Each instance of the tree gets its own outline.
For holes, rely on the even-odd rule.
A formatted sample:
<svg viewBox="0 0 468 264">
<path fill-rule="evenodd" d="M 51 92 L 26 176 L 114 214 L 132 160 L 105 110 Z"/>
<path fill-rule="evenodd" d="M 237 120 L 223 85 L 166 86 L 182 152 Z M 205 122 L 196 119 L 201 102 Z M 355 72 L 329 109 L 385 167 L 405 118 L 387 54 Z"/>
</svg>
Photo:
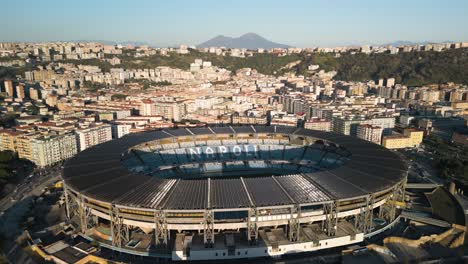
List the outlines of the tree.
<svg viewBox="0 0 468 264">
<path fill-rule="evenodd" d="M 96 82 L 88 81 L 84 81 L 83 83 L 83 87 L 87 88 L 87 90 L 96 92 L 97 91 L 101 89 L 105 88 L 108 86 L 105 84 Z"/>
<path fill-rule="evenodd" d="M 30 112 L 33 115 L 38 115 L 39 113 L 39 107 L 38 107 L 35 105 L 31 105 L 27 107 L 26 110 Z"/>
<path fill-rule="evenodd" d="M 113 94 L 111 97 L 112 100 L 123 100 L 128 96 L 125 94 Z"/>
<path fill-rule="evenodd" d="M 13 152 L 9 151 L 0 151 L 0 163 L 7 163 L 11 162 L 14 158 L 15 157 Z"/>
<path fill-rule="evenodd" d="M 3 116 L 0 117 L 0 126 L 5 127 L 10 127 L 14 125 L 15 123 L 16 114 L 14 113 L 8 113 Z"/>
</svg>

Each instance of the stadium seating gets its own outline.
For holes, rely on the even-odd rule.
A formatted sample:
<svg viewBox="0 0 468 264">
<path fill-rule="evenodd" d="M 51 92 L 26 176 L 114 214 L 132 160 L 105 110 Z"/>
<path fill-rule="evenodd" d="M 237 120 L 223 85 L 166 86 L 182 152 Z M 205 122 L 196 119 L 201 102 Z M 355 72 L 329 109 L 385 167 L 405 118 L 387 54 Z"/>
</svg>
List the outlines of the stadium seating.
<svg viewBox="0 0 468 264">
<path fill-rule="evenodd" d="M 257 174 L 271 173 L 277 175 L 285 173 L 314 172 L 322 168 L 331 168 L 341 165 L 349 154 L 348 152 L 335 146 L 329 146 L 322 144 L 314 144 L 306 146 L 290 144 L 287 139 L 275 139 L 269 138 L 263 139 L 252 138 L 248 139 L 202 140 L 189 142 L 169 143 L 160 145 L 154 144 L 143 145 L 129 153 L 122 162 L 127 167 L 151 172 L 155 175 L 163 177 L 176 177 L 178 173 L 182 177 L 193 177 L 207 173 L 206 177 L 217 177 L 221 175 L 229 175 L 236 171 L 255 168 Z M 176 167 L 172 170 L 165 170 L 162 174 L 159 168 L 164 166 Z M 156 147 L 160 150 L 153 151 Z"/>
</svg>

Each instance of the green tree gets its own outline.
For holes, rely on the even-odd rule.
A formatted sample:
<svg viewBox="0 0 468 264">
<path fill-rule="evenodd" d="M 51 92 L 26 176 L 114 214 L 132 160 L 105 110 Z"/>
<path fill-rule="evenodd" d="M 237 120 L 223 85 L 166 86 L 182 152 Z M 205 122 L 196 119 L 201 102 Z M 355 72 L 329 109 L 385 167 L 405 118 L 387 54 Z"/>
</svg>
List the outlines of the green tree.
<svg viewBox="0 0 468 264">
<path fill-rule="evenodd" d="M 112 100 L 123 100 L 128 96 L 125 94 L 113 94 L 111 97 Z"/>
<path fill-rule="evenodd" d="M 35 105 L 31 105 L 27 107 L 26 110 L 30 112 L 33 115 L 38 115 L 39 113 L 39 107 L 38 107 Z"/>
</svg>

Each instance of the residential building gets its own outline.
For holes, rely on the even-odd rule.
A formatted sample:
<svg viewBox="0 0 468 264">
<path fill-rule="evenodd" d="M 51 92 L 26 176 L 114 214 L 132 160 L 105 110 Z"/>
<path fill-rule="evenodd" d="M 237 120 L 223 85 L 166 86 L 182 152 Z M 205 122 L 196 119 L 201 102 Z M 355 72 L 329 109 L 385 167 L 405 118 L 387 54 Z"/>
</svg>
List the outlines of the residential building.
<svg viewBox="0 0 468 264">
<path fill-rule="evenodd" d="M 381 143 L 382 132 L 383 132 L 382 128 L 378 126 L 374 126 L 369 124 L 362 124 L 357 126 L 357 137 L 374 143 L 379 144 Z"/>
<path fill-rule="evenodd" d="M 422 131 L 417 130 L 413 129 L 405 129 L 403 133 L 398 135 L 384 136 L 382 140 L 382 145 L 387 148 L 390 149 L 394 149 L 407 148 L 418 147 L 421 143 L 423 139 L 424 132 Z"/>
<path fill-rule="evenodd" d="M 411 122 L 416 118 L 414 116 L 404 115 L 403 115 L 399 117 L 399 123 L 402 127 L 406 127 L 410 126 Z"/>
<path fill-rule="evenodd" d="M 76 138 L 74 134 L 66 134 L 64 135 L 55 135 L 41 136 L 36 138 L 31 141 L 31 152 L 32 160 L 37 166 L 42 167 L 50 166 L 62 161 L 68 159 L 72 157 L 77 153 L 77 149 Z"/>
<path fill-rule="evenodd" d="M 80 152 L 92 146 L 103 143 L 107 141 L 112 140 L 112 130 L 111 125 L 105 124 L 101 124 L 99 125 L 92 126 L 85 128 L 77 129 L 76 132 L 77 144 Z"/>
<path fill-rule="evenodd" d="M 127 124 L 113 124 L 112 127 L 112 136 L 115 140 L 116 139 L 123 137 L 125 135 L 129 134 L 132 127 L 131 125 Z"/>
<path fill-rule="evenodd" d="M 370 124 L 376 126 L 378 126 L 382 128 L 382 134 L 385 135 L 391 135 L 393 130 L 395 126 L 395 117 L 375 117 L 364 122 L 362 123 L 364 124 Z"/>
<path fill-rule="evenodd" d="M 29 96 L 31 100 L 35 100 L 36 101 L 40 99 L 41 99 L 39 94 L 39 90 L 35 88 L 31 87 L 30 89 L 29 87 Z"/>
<path fill-rule="evenodd" d="M 210 96 L 202 96 L 204 97 L 199 97 L 195 99 L 195 105 L 196 109 L 209 109 L 213 108 L 214 105 L 219 104 L 223 102 L 223 98 Z"/>
<path fill-rule="evenodd" d="M 292 114 L 289 114 L 285 115 L 279 115 L 272 117 L 271 121 L 271 125 L 286 126 L 297 127 L 298 123 L 298 118 L 296 117 L 297 116 Z"/>
<path fill-rule="evenodd" d="M 37 71 L 33 71 L 33 75 L 34 81 L 41 81 L 50 80 L 55 78 L 55 72 L 52 70 L 35 70 Z M 55 57 L 54 58 L 55 60 Z"/>
<path fill-rule="evenodd" d="M 58 96 L 59 95 L 53 94 L 48 94 L 46 98 L 46 104 L 50 106 L 51 107 L 55 107 L 57 106 Z"/>
<path fill-rule="evenodd" d="M 359 118 L 335 117 L 333 117 L 333 132 L 340 133 L 346 135 L 350 135 L 357 136 L 357 129 L 358 125 L 363 124 L 368 124 L 381 127 L 383 131 L 383 135 L 390 135 L 392 130 L 395 126 L 395 117 L 376 117 L 371 119 Z"/>
<path fill-rule="evenodd" d="M 32 147 L 32 140 L 37 137 L 41 137 L 39 133 L 30 133 L 32 134 L 23 135 L 18 137 L 16 141 L 16 149 L 19 158 L 30 160 L 33 160 Z"/>
<path fill-rule="evenodd" d="M 152 100 L 146 99 L 147 100 L 142 100 L 142 101 L 139 108 L 139 114 L 142 116 L 152 116 L 156 115 L 156 108 L 155 104 Z"/>
<path fill-rule="evenodd" d="M 5 91 L 8 97 L 14 97 L 14 89 L 13 82 L 10 80 L 5 80 L 4 83 Z"/>
<path fill-rule="evenodd" d="M 363 123 L 365 119 L 353 119 L 341 117 L 333 117 L 332 122 L 333 131 L 344 135 L 356 135 L 357 131 L 357 126 Z"/>
<path fill-rule="evenodd" d="M 267 117 L 265 116 L 258 117 L 252 116 L 245 116 L 235 115 L 231 115 L 231 123 L 236 125 L 243 124 L 262 125 L 266 125 L 267 123 Z"/>
<path fill-rule="evenodd" d="M 16 98 L 20 99 L 24 99 L 25 97 L 25 89 L 24 85 L 20 84 L 19 83 L 16 87 Z"/>
<path fill-rule="evenodd" d="M 24 133 L 19 131 L 15 131 L 6 129 L 4 130 L 0 130 L 0 151 L 10 151 L 17 152 L 16 146 L 16 142 L 18 138 L 19 137 L 23 135 L 24 135 Z"/>
<path fill-rule="evenodd" d="M 156 111 L 155 114 L 158 115 L 162 116 L 166 119 L 173 120 L 177 122 L 178 121 L 182 120 L 183 118 L 186 114 L 186 106 L 183 101 L 179 101 L 175 99 L 171 99 L 173 100 L 166 100 L 156 101 L 155 104 Z"/>
<path fill-rule="evenodd" d="M 395 78 L 388 78 L 386 81 L 386 87 L 391 87 L 395 86 Z"/>
<path fill-rule="evenodd" d="M 332 123 L 329 121 L 325 119 L 315 118 L 313 118 L 309 121 L 304 123 L 304 128 L 313 130 L 324 131 L 328 132 L 332 130 Z"/>
</svg>

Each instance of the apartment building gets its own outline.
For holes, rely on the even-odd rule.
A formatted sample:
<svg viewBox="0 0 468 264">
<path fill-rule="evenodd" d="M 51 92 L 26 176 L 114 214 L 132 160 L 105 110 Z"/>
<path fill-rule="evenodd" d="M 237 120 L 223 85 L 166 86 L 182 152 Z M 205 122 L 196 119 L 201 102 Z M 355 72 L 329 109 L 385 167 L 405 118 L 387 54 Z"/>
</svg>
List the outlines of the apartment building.
<svg viewBox="0 0 468 264">
<path fill-rule="evenodd" d="M 235 115 L 231 115 L 231 123 L 236 125 L 243 124 L 263 125 L 266 125 L 267 123 L 267 117 L 265 116 L 256 117 L 254 116 L 245 116 Z"/>
<path fill-rule="evenodd" d="M 111 125 L 105 124 L 100 124 L 98 125 L 92 126 L 85 128 L 78 129 L 74 132 L 76 132 L 77 144 L 80 152 L 92 146 L 103 143 L 107 141 L 112 140 L 112 129 Z"/>
<path fill-rule="evenodd" d="M 128 124 L 119 124 L 117 123 L 112 125 L 112 134 L 113 138 L 117 139 L 122 137 L 130 133 L 131 128 L 132 130 L 132 125 Z"/>
<path fill-rule="evenodd" d="M 74 134 L 67 134 L 63 135 L 57 135 L 41 136 L 36 138 L 31 141 L 31 148 L 32 160 L 37 166 L 41 167 L 50 166 L 55 164 L 61 161 L 68 159 L 72 157 L 77 153 L 77 149 L 76 138 Z"/>
<path fill-rule="evenodd" d="M 146 99 L 147 100 L 142 100 L 142 101 L 139 107 L 139 114 L 142 116 L 151 116 L 156 115 L 156 108 L 155 104 L 152 100 Z"/>
<path fill-rule="evenodd" d="M 166 119 L 173 120 L 177 122 L 183 119 L 187 112 L 186 110 L 186 106 L 183 101 L 177 101 L 173 100 L 175 101 L 159 101 L 155 102 L 155 115 L 159 115 L 164 117 Z"/>
<path fill-rule="evenodd" d="M 335 117 L 333 117 L 333 131 L 337 133 L 342 133 L 340 134 L 348 135 L 357 136 L 357 127 L 362 124 L 367 124 L 381 127 L 384 135 L 391 135 L 392 130 L 395 126 L 395 117 L 376 117 L 371 119 L 359 118 Z"/>
<path fill-rule="evenodd" d="M 222 103 L 224 101 L 223 98 L 219 97 L 207 96 L 202 96 L 204 97 L 199 97 L 195 99 L 195 105 L 196 109 L 212 109 L 214 105 Z"/>
<path fill-rule="evenodd" d="M 5 79 L 4 84 L 5 91 L 8 97 L 13 97 L 14 95 L 14 89 L 13 82 L 10 80 L 6 80 Z"/>
<path fill-rule="evenodd" d="M 22 135 L 16 138 L 16 152 L 18 153 L 18 157 L 24 159 L 33 160 L 32 144 L 32 140 L 36 138 L 42 136 L 38 133 L 34 132 L 33 133 Z"/>
<path fill-rule="evenodd" d="M 367 124 L 362 124 L 357 126 L 357 137 L 380 145 L 381 141 L 382 133 L 383 131 L 381 127 Z"/>
<path fill-rule="evenodd" d="M 333 117 L 332 125 L 333 127 L 333 131 L 344 135 L 356 135 L 357 131 L 357 126 L 361 124 L 366 120 L 362 119 L 349 119 L 342 117 Z"/>
<path fill-rule="evenodd" d="M 332 130 L 332 123 L 325 119 L 313 118 L 309 121 L 304 123 L 304 128 L 313 130 L 324 131 L 328 132 Z"/>
<path fill-rule="evenodd" d="M 25 134 L 24 133 L 24 132 L 10 130 L 4 129 L 6 130 L 0 130 L 0 151 L 10 151 L 17 152 L 16 146 L 16 142 L 19 137 Z"/>
</svg>

